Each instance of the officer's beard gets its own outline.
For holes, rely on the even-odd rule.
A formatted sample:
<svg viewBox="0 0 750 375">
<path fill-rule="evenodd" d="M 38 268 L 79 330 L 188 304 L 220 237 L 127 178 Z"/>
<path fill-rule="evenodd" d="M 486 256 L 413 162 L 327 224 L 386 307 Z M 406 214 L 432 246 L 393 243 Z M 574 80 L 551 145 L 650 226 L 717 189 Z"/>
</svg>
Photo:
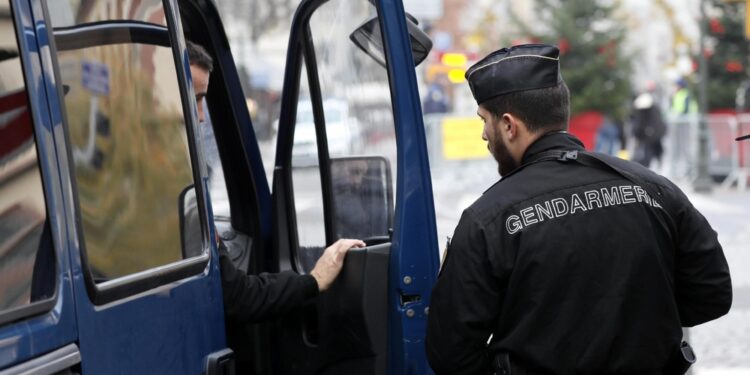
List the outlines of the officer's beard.
<svg viewBox="0 0 750 375">
<path fill-rule="evenodd" d="M 500 139 L 499 137 L 493 141 L 491 146 L 488 142 L 488 147 L 495 160 L 498 162 L 498 171 L 500 176 L 504 176 L 510 173 L 518 167 L 518 165 L 511 155 L 510 151 L 503 142 L 501 137 Z"/>
</svg>

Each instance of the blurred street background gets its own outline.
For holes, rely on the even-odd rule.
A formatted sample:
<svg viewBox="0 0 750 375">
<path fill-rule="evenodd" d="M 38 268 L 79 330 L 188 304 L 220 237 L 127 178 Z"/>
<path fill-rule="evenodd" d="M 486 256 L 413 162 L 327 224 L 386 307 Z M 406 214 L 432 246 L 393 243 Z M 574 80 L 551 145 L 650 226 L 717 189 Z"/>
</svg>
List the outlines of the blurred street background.
<svg viewBox="0 0 750 375">
<path fill-rule="evenodd" d="M 580 137 L 589 149 L 613 154 L 644 164 L 678 183 L 717 231 L 730 265 L 735 293 L 734 305 L 728 316 L 688 331 L 698 358 L 693 374 L 750 374 L 750 190 L 747 183 L 750 170 L 750 141 L 734 142 L 737 136 L 750 133 L 750 82 L 747 1 L 721 0 L 538 0 L 521 2 L 508 0 L 403 0 L 406 9 L 432 38 L 433 50 L 417 70 L 429 148 L 439 243 L 444 244 L 464 209 L 499 179 L 496 166 L 481 139 L 482 126 L 476 114 L 476 107 L 464 78 L 464 71 L 479 59 L 501 47 L 524 43 L 544 42 L 557 45 L 561 52 L 562 74 L 572 93 L 571 131 Z M 219 5 L 242 78 L 256 133 L 261 140 L 269 181 L 273 167 L 277 123 L 289 24 L 298 0 L 235 1 L 220 0 Z M 379 131 L 388 124 L 390 103 L 387 80 L 353 80 L 351 86 L 335 93 L 349 102 L 348 121 L 356 122 L 363 140 L 358 146 L 361 153 L 382 155 L 395 162 L 393 132 Z M 308 170 L 298 181 L 305 185 L 317 176 Z M 308 205 L 303 198 L 297 200 L 297 212 L 304 212 Z M 326 40 L 316 40 L 324 54 Z M 337 66 L 333 58 L 330 73 L 337 74 Z"/>
</svg>

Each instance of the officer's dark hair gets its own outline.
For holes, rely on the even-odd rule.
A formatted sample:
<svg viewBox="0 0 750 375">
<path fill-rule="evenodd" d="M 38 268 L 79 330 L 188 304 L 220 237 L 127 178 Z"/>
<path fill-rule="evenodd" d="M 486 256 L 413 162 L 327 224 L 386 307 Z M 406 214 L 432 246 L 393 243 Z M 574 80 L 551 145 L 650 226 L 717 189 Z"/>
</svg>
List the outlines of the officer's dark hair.
<svg viewBox="0 0 750 375">
<path fill-rule="evenodd" d="M 206 49 L 199 45 L 190 41 L 186 41 L 190 65 L 195 65 L 211 73 L 213 69 L 213 60 L 209 54 Z"/>
<path fill-rule="evenodd" d="M 496 118 L 505 113 L 510 113 L 519 118 L 525 123 L 529 131 L 533 133 L 541 131 L 567 130 L 569 119 L 570 95 L 568 87 L 563 81 L 556 86 L 539 89 L 521 91 L 505 94 L 490 99 L 480 104 Z"/>
</svg>

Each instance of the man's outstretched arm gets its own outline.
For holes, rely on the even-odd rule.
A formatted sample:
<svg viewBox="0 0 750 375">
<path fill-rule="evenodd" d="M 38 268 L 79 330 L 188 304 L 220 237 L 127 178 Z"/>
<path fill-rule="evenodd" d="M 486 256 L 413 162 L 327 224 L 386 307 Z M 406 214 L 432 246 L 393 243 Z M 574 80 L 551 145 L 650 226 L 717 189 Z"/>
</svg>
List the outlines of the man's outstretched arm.
<svg viewBox="0 0 750 375">
<path fill-rule="evenodd" d="M 223 296 L 226 316 L 234 320 L 244 322 L 263 320 L 278 314 L 282 314 L 313 302 L 319 293 L 328 289 L 340 272 L 347 252 L 351 247 L 365 247 L 364 241 L 343 239 L 338 241 L 326 249 L 311 272 L 306 275 L 300 275 L 292 271 L 287 271 L 273 274 L 265 273 L 258 275 L 248 275 L 237 269 L 229 258 L 224 245 L 220 244 L 220 264 L 222 279 Z"/>
</svg>

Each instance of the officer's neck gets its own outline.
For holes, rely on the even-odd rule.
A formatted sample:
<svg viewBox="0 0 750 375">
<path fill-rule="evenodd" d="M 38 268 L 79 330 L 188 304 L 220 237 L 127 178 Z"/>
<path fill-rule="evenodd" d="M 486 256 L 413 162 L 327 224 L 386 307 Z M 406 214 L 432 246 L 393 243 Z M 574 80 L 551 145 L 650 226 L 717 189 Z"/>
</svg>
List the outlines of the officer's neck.
<svg viewBox="0 0 750 375">
<path fill-rule="evenodd" d="M 569 133 L 565 130 L 543 130 L 533 133 L 529 133 L 528 136 L 523 139 L 524 146 L 522 151 L 518 157 L 515 153 L 511 153 L 515 159 L 519 164 L 523 164 L 524 158 L 529 151 L 532 146 L 533 145 L 543 138 L 550 136 L 561 134 L 565 134 Z"/>
</svg>

